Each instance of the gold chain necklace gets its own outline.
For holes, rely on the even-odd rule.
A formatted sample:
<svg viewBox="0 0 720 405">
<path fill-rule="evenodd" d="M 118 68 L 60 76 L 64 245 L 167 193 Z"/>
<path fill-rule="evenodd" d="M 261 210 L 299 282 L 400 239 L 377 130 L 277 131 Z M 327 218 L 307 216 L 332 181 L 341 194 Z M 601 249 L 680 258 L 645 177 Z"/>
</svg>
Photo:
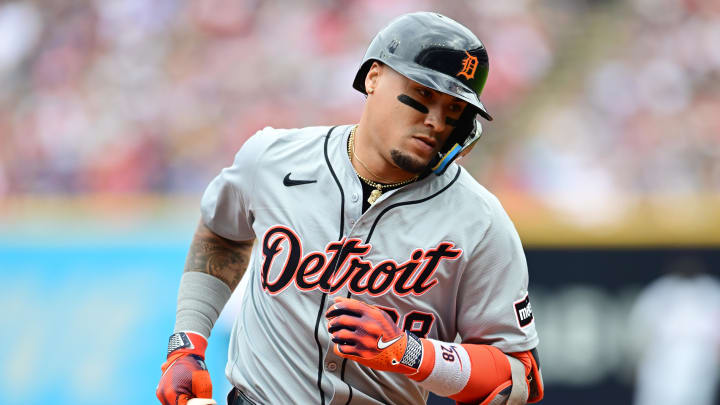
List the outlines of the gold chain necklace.
<svg viewBox="0 0 720 405">
<path fill-rule="evenodd" d="M 378 198 L 382 195 L 383 189 L 398 187 L 413 182 L 419 177 L 415 176 L 409 179 L 400 182 L 389 184 L 384 184 L 373 181 L 362 176 L 355 171 L 356 175 L 364 182 L 368 185 L 375 188 L 371 193 L 367 200 L 371 205 L 375 203 Z M 356 124 L 351 131 L 348 144 L 348 155 L 352 164 L 352 157 L 355 157 L 369 173 L 378 178 L 367 166 L 357 155 L 355 152 L 354 143 L 356 130 L 358 126 Z"/>
</svg>

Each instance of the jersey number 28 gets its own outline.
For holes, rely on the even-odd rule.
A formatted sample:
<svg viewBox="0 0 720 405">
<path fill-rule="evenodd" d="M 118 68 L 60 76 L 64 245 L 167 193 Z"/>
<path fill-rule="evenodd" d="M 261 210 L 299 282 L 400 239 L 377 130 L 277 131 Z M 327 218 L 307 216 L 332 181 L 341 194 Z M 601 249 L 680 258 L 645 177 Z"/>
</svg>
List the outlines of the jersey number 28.
<svg viewBox="0 0 720 405">
<path fill-rule="evenodd" d="M 413 310 L 403 316 L 402 330 L 406 330 L 411 332 L 415 335 L 422 338 L 426 338 L 435 319 L 433 314 Z M 400 326 L 398 323 L 399 319 L 399 314 L 396 309 L 382 306 L 376 306 L 379 308 L 388 313 L 394 322 Z"/>
</svg>

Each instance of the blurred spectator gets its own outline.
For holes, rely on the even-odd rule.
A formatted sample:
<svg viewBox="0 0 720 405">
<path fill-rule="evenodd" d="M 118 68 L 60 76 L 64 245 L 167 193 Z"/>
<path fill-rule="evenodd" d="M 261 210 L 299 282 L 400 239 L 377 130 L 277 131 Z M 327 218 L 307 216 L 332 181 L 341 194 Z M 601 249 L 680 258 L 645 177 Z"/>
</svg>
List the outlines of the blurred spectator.
<svg viewBox="0 0 720 405">
<path fill-rule="evenodd" d="M 720 281 L 706 273 L 701 263 L 686 259 L 673 264 L 668 274 L 653 282 L 641 292 L 630 315 L 630 329 L 633 334 L 635 352 L 638 356 L 636 379 L 635 405 L 679 405 L 683 404 L 704 405 L 713 405 L 720 371 L 720 328 L 717 322 L 720 318 Z"/>
<path fill-rule="evenodd" d="M 325 0 L 276 3 L 257 0 L 229 1 L 178 0 L 106 2 L 95 0 L 49 1 L 17 0 L 0 4 L 0 78 L 0 122 L 0 194 L 5 195 L 48 193 L 72 194 L 94 192 L 198 192 L 214 172 L 231 161 L 232 154 L 245 139 L 267 122 L 278 127 L 319 122 L 329 124 L 356 121 L 363 99 L 350 86 L 370 34 L 397 14 L 419 8 L 436 9 L 472 25 L 476 19 L 490 46 L 497 47 L 496 83 L 488 86 L 488 102 L 511 102 L 541 79 L 553 59 L 539 19 L 522 1 L 509 2 L 507 7 L 492 7 L 493 2 L 441 4 L 437 2 L 398 1 L 388 8 L 387 3 L 370 0 Z"/>
<path fill-rule="evenodd" d="M 0 196 L 51 193 L 70 194 L 104 192 L 199 192 L 217 170 L 230 162 L 235 149 L 266 122 L 276 127 L 314 123 L 335 124 L 356 121 L 363 99 L 350 85 L 371 34 L 395 15 L 418 9 L 438 10 L 476 29 L 490 51 L 491 67 L 483 101 L 499 118 L 487 127 L 481 150 L 465 160 L 465 166 L 494 191 L 510 190 L 538 195 L 571 220 L 595 224 L 622 220 L 624 197 L 682 193 L 709 194 L 720 192 L 720 80 L 720 9 L 714 0 L 663 0 L 661 9 L 654 1 L 608 2 L 531 2 L 526 0 L 455 2 L 405 0 L 389 3 L 376 0 L 302 0 L 297 2 L 172 0 L 107 2 L 98 0 L 14 0 L 0 5 Z"/>
</svg>

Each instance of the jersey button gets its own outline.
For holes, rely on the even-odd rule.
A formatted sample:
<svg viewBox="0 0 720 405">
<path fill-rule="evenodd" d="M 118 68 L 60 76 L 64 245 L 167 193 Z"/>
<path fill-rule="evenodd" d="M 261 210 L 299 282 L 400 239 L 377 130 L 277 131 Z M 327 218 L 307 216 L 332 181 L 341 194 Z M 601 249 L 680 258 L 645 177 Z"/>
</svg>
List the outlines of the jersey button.
<svg viewBox="0 0 720 405">
<path fill-rule="evenodd" d="M 359 196 L 358 193 L 353 193 L 351 197 L 352 201 L 353 202 L 357 202 L 359 200 Z"/>
<path fill-rule="evenodd" d="M 337 370 L 337 365 L 336 363 L 331 361 L 332 362 L 328 362 L 326 367 L 329 371 L 333 372 Z"/>
<path fill-rule="evenodd" d="M 352 219 L 349 221 L 351 225 L 353 225 L 357 222 L 353 219 Z"/>
</svg>

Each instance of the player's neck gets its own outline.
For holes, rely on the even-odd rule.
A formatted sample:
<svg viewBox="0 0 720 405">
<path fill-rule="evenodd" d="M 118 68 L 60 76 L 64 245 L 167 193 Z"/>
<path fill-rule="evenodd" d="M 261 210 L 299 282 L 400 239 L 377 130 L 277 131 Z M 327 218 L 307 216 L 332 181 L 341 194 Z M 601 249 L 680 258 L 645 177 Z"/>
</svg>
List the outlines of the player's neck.
<svg viewBox="0 0 720 405">
<path fill-rule="evenodd" d="M 385 158 L 377 149 L 371 138 L 372 134 L 369 133 L 361 121 L 356 130 L 352 141 L 350 159 L 355 170 L 360 176 L 378 183 L 387 184 L 397 183 L 409 180 L 417 177 L 417 175 L 406 171 L 394 165 L 393 162 Z"/>
</svg>

